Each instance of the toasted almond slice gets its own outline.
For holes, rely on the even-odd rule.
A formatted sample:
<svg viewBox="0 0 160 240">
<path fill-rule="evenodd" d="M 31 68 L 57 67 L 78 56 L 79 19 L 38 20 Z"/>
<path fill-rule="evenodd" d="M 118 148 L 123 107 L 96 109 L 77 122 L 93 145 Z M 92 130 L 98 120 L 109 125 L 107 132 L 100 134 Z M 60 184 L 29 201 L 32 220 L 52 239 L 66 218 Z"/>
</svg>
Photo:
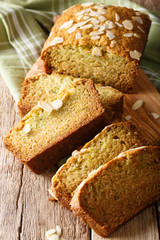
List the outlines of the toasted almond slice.
<svg viewBox="0 0 160 240">
<path fill-rule="evenodd" d="M 119 15 L 116 13 L 115 12 L 115 17 L 116 21 L 119 21 L 120 19 Z"/>
<path fill-rule="evenodd" d="M 84 15 L 83 14 L 88 12 L 91 11 L 91 8 L 86 8 L 88 9 L 85 9 L 81 11 L 76 13 L 78 16 L 80 15 Z"/>
<path fill-rule="evenodd" d="M 65 22 L 62 26 L 61 24 L 60 30 L 64 28 L 66 29 L 72 26 L 73 22 L 73 20 L 72 20 Z"/>
<path fill-rule="evenodd" d="M 91 22 L 95 25 L 96 25 L 101 22 L 95 18 L 92 18 Z"/>
<path fill-rule="evenodd" d="M 115 28 L 115 24 L 110 20 L 109 20 L 105 22 L 105 29 L 111 29 Z"/>
<path fill-rule="evenodd" d="M 102 56 L 102 52 L 101 51 L 98 47 L 94 47 L 92 50 L 92 55 L 94 56 L 98 56 L 96 57 L 101 56 Z"/>
<path fill-rule="evenodd" d="M 61 226 L 56 226 L 56 231 L 58 236 L 60 236 L 62 232 L 61 228 L 59 227 Z"/>
<path fill-rule="evenodd" d="M 69 28 L 67 32 L 70 34 L 74 32 L 77 28 L 77 26 L 75 24 L 73 27 Z"/>
<path fill-rule="evenodd" d="M 111 40 L 115 38 L 115 37 L 114 33 L 110 30 L 107 30 L 106 33 L 107 37 Z"/>
<path fill-rule="evenodd" d="M 54 100 L 52 103 L 51 101 L 51 104 L 54 110 L 57 110 L 62 107 L 63 103 L 62 101 L 57 99 L 58 100 Z"/>
<path fill-rule="evenodd" d="M 53 108 L 50 104 L 44 101 L 39 101 L 38 104 L 39 107 L 43 109 L 43 110 L 48 112 L 52 112 Z"/>
<path fill-rule="evenodd" d="M 137 11 L 135 14 L 138 16 L 142 15 L 141 14 L 141 12 Z"/>
<path fill-rule="evenodd" d="M 92 28 L 93 25 L 91 24 L 86 24 L 88 25 L 81 26 L 80 29 L 85 29 Z"/>
<path fill-rule="evenodd" d="M 115 22 L 116 25 L 120 27 L 123 27 L 123 25 L 117 22 Z"/>
<path fill-rule="evenodd" d="M 131 115 L 126 115 L 125 118 L 127 121 L 131 119 Z"/>
<path fill-rule="evenodd" d="M 86 6 L 91 6 L 95 4 L 93 2 L 90 2 L 86 3 L 80 4 L 85 7 Z"/>
<path fill-rule="evenodd" d="M 76 34 L 76 40 L 81 39 L 81 33 L 79 32 L 77 33 Z"/>
<path fill-rule="evenodd" d="M 143 102 L 142 100 L 138 100 L 133 104 L 132 109 L 132 110 L 136 110 L 140 108 L 141 106 L 142 108 Z"/>
<path fill-rule="evenodd" d="M 160 115 L 157 113 L 151 113 L 151 115 L 152 115 L 154 119 L 156 119 L 160 118 Z"/>
<path fill-rule="evenodd" d="M 131 58 L 138 60 L 140 60 L 140 56 L 141 58 L 142 54 L 136 50 L 132 51 L 129 52 Z"/>
<path fill-rule="evenodd" d="M 102 22 L 106 21 L 106 18 L 104 16 L 100 15 L 98 18 L 99 21 Z"/>
<path fill-rule="evenodd" d="M 104 31 L 94 31 L 96 32 L 91 32 L 90 35 L 93 36 L 100 35 L 104 34 Z"/>
<path fill-rule="evenodd" d="M 53 197 L 53 200 L 58 200 L 54 193 L 50 190 L 52 189 L 48 189 L 49 194 Z"/>
<path fill-rule="evenodd" d="M 96 40 L 100 38 L 100 36 L 92 36 L 91 38 L 92 40 Z"/>
<path fill-rule="evenodd" d="M 97 11 L 92 11 L 91 9 L 91 13 L 90 11 L 89 15 L 94 17 L 97 16 L 97 17 L 101 15 L 102 14 Z"/>
<path fill-rule="evenodd" d="M 143 22 L 142 18 L 137 16 L 133 16 L 132 18 L 137 22 L 141 24 L 143 24 Z"/>
<path fill-rule="evenodd" d="M 107 10 L 102 8 L 97 10 L 99 11 L 98 12 L 101 14 L 107 14 Z"/>
<path fill-rule="evenodd" d="M 136 27 L 140 30 L 140 31 L 144 33 L 144 30 L 139 26 Z"/>
<path fill-rule="evenodd" d="M 140 35 L 136 33 L 134 33 L 134 35 L 136 38 L 140 38 Z"/>
<path fill-rule="evenodd" d="M 84 16 L 83 19 L 85 20 L 89 19 L 89 16 Z"/>
<path fill-rule="evenodd" d="M 72 153 L 72 155 L 73 157 L 79 154 L 80 152 L 76 150 L 75 149 Z"/>
<path fill-rule="evenodd" d="M 112 40 L 110 44 L 110 47 L 113 48 L 117 42 L 116 40 Z"/>
<path fill-rule="evenodd" d="M 26 133 L 29 133 L 31 131 L 31 127 L 30 124 L 25 124 L 24 129 L 23 127 L 23 131 Z"/>
<path fill-rule="evenodd" d="M 63 38 L 61 37 L 55 37 L 51 42 L 49 45 L 49 46 L 56 45 L 56 44 L 63 43 Z"/>
<path fill-rule="evenodd" d="M 123 35 L 123 36 L 128 37 L 132 37 L 133 35 L 133 33 L 126 33 L 124 34 Z"/>
<path fill-rule="evenodd" d="M 133 24 L 131 20 L 124 20 L 122 23 L 125 28 L 129 30 L 132 30 L 133 28 Z"/>
</svg>

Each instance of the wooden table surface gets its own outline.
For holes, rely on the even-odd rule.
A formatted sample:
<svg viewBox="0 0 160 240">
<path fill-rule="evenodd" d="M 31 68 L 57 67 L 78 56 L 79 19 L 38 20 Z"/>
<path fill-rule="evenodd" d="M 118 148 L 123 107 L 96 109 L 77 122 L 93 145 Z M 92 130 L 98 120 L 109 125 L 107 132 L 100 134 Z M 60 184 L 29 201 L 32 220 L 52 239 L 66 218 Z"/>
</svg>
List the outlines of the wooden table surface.
<svg viewBox="0 0 160 240">
<path fill-rule="evenodd" d="M 63 237 L 67 240 L 98 240 L 102 239 L 93 232 L 68 210 L 62 207 L 56 202 L 48 201 L 49 195 L 47 190 L 50 186 L 51 177 L 53 176 L 56 171 L 56 167 L 54 167 L 45 173 L 40 175 L 36 175 L 30 172 L 30 170 L 23 165 L 4 148 L 3 143 L 4 136 L 9 129 L 19 121 L 19 118 L 16 113 L 16 105 L 8 89 L 4 83 L 2 78 L 0 78 L 0 112 L 1 110 L 0 119 L 1 126 L 0 130 L 1 148 L 0 156 L 1 154 L 0 171 L 1 175 L 0 180 L 0 240 L 44 240 L 46 231 L 58 225 L 63 228 Z M 117 231 L 108 239 L 121 240 L 160 240 L 159 213 L 157 204 L 154 204 L 126 224 Z M 134 0 L 138 3 L 149 9 L 160 11 L 160 0 Z"/>
</svg>

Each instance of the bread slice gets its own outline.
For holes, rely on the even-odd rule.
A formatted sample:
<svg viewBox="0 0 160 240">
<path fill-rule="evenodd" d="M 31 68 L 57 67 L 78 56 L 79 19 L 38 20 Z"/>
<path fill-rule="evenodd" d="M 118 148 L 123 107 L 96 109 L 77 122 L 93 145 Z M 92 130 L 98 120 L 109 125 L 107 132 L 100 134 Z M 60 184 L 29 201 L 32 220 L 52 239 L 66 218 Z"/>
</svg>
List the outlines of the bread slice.
<svg viewBox="0 0 160 240">
<path fill-rule="evenodd" d="M 97 92 L 92 81 L 81 79 L 82 80 L 75 81 L 61 89 L 55 101 L 55 97 L 51 98 L 45 101 L 41 101 L 19 122 L 17 126 L 12 128 L 6 136 L 4 140 L 5 147 L 15 155 L 19 160 L 30 168 L 34 173 L 40 173 L 51 167 L 61 159 L 72 152 L 76 147 L 83 144 L 97 134 L 105 126 L 106 120 L 105 111 L 102 107 L 98 92 Z"/>
<path fill-rule="evenodd" d="M 76 190 L 71 202 L 71 210 L 86 223 L 98 234 L 104 237 L 108 236 L 120 226 L 151 204 L 160 199 L 160 147 L 147 146 L 133 149 L 131 149 L 121 154 L 111 161 L 93 172 L 88 176 Z"/>
<path fill-rule="evenodd" d="M 70 202 L 72 197 L 75 190 L 78 186 L 88 175 L 92 171 L 98 168 L 102 165 L 108 162 L 114 158 L 120 153 L 134 147 L 142 146 L 146 143 L 142 135 L 134 126 L 127 122 L 119 122 L 121 123 L 116 123 L 106 127 L 96 136 L 89 142 L 85 144 L 83 148 L 79 151 L 73 151 L 72 156 L 68 160 L 58 171 L 52 178 L 52 185 L 50 191 L 51 195 L 56 199 L 64 206 L 70 208 Z"/>
<path fill-rule="evenodd" d="M 19 113 L 21 117 L 25 116 L 37 103 L 37 102 L 42 100 L 44 101 L 47 99 L 56 99 L 56 97 L 61 88 L 65 86 L 67 84 L 69 84 L 76 80 L 80 80 L 78 78 L 76 79 L 70 76 L 65 76 L 57 74 L 53 74 L 49 75 L 45 74 L 41 74 L 39 75 L 33 76 L 28 78 L 24 81 L 21 93 L 21 98 L 18 103 Z M 95 86 L 99 93 L 102 104 L 106 111 L 108 117 L 108 121 L 112 122 L 120 119 L 123 108 L 123 93 L 117 90 L 110 87 L 105 87 L 101 85 L 97 84 Z"/>
<path fill-rule="evenodd" d="M 60 74 L 70 75 L 77 77 L 90 78 L 96 83 L 111 86 L 123 92 L 130 92 L 133 88 L 138 70 L 138 66 L 147 41 L 147 38 L 151 22 L 149 18 L 145 13 L 139 12 L 129 8 L 114 6 L 107 6 L 103 4 L 82 4 L 80 5 L 75 5 L 64 12 L 54 25 L 49 36 L 43 48 L 41 56 L 45 63 L 46 72 L 50 74 L 51 72 L 55 71 Z"/>
</svg>

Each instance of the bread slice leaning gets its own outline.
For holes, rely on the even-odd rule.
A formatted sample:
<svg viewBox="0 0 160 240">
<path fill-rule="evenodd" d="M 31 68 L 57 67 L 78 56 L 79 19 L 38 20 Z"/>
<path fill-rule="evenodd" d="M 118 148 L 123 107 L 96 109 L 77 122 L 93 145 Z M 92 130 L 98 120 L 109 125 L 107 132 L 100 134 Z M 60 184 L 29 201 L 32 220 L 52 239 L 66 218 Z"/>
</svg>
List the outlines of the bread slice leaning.
<svg viewBox="0 0 160 240">
<path fill-rule="evenodd" d="M 85 144 L 83 148 L 79 151 L 75 151 L 65 164 L 64 164 L 52 178 L 52 184 L 50 192 L 59 202 L 61 204 L 66 207 L 70 208 L 70 202 L 72 197 L 75 190 L 78 186 L 88 175 L 92 171 L 98 168 L 103 164 L 108 162 L 114 158 L 120 153 L 134 147 L 134 148 L 140 146 L 147 144 L 142 134 L 138 131 L 136 127 L 127 122 L 119 122 L 106 127 L 96 136 L 89 142 Z"/>
<path fill-rule="evenodd" d="M 78 216 L 94 230 L 98 234 L 104 237 L 109 235 L 120 226 L 130 219 L 145 208 L 154 202 L 160 199 L 160 147 L 147 146 L 133 149 L 131 149 L 121 154 L 111 161 L 91 173 L 79 186 L 76 190 L 71 202 L 71 208 L 74 214 Z"/>
</svg>

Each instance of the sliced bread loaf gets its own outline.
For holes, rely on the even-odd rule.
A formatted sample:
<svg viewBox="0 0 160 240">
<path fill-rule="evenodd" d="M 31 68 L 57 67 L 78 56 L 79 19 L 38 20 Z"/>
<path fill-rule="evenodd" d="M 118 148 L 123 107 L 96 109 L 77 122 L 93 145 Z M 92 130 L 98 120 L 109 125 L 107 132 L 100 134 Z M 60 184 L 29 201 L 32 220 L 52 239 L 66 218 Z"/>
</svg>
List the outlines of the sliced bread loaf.
<svg viewBox="0 0 160 240">
<path fill-rule="evenodd" d="M 121 154 L 111 161 L 107 163 L 91 173 L 81 184 L 76 190 L 71 202 L 71 210 L 86 223 L 98 234 L 104 237 L 108 236 L 110 234 L 123 224 L 152 203 L 160 199 L 160 148 L 149 146 L 147 147 L 142 147 L 129 150 Z"/>
<path fill-rule="evenodd" d="M 65 88 L 59 90 L 56 100 L 54 96 L 46 101 L 41 101 L 19 122 L 17 126 L 12 128 L 6 136 L 4 140 L 5 147 L 10 151 L 23 163 L 27 165 L 30 169 L 36 173 L 39 173 L 51 167 L 61 159 L 72 152 L 76 148 L 95 136 L 100 130 L 104 128 L 106 122 L 105 111 L 102 106 L 98 93 L 94 86 L 93 82 L 90 80 L 85 80 L 81 79 L 65 86 Z"/>
<path fill-rule="evenodd" d="M 64 206 L 70 208 L 69 204 L 70 204 L 71 199 L 75 190 L 78 186 L 88 175 L 92 171 L 98 168 L 102 165 L 108 162 L 114 158 L 120 153 L 134 147 L 143 146 L 141 145 L 147 144 L 141 134 L 134 126 L 127 122 L 119 122 L 121 123 L 116 123 L 106 127 L 96 136 L 89 142 L 85 144 L 83 148 L 79 151 L 73 151 L 72 156 L 68 160 L 58 171 L 52 178 L 52 186 L 49 192 Z"/>
<path fill-rule="evenodd" d="M 36 105 L 38 101 L 44 101 L 47 99 L 56 99 L 56 97 L 61 88 L 75 80 L 76 79 L 70 76 L 66 76 L 55 74 L 48 75 L 46 74 L 41 74 L 39 75 L 33 76 L 28 78 L 24 81 L 21 93 L 21 98 L 18 104 L 19 112 L 20 116 L 22 117 L 26 114 Z M 108 120 L 110 122 L 117 121 L 115 120 L 120 119 L 123 108 L 123 94 L 117 90 L 110 87 L 105 87 L 101 85 L 97 84 L 95 86 L 99 93 L 102 104 L 106 111 Z"/>
</svg>

